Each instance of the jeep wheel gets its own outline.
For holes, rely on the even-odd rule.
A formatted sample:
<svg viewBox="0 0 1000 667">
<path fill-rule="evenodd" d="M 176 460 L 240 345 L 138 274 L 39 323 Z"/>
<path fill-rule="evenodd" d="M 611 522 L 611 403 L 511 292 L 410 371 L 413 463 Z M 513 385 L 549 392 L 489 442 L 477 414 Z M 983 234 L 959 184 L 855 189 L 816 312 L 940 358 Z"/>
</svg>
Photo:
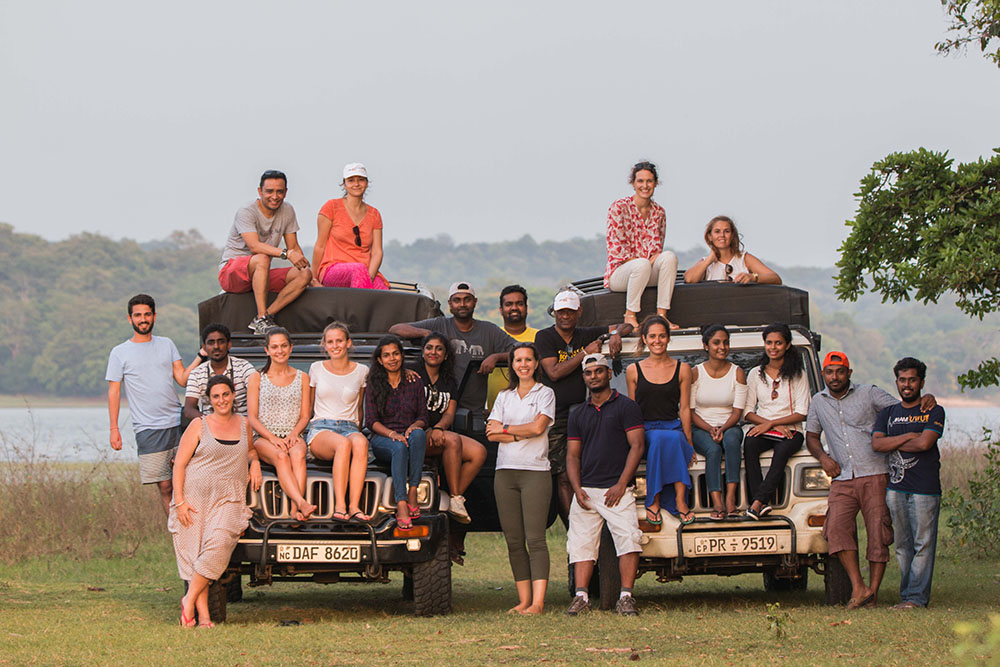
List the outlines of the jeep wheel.
<svg viewBox="0 0 1000 667">
<path fill-rule="evenodd" d="M 243 598 L 242 578 L 240 574 L 235 574 L 231 580 L 226 585 L 227 597 L 227 602 L 232 603 L 242 602 Z"/>
<path fill-rule="evenodd" d="M 217 581 L 213 581 L 209 584 L 208 591 L 208 603 L 210 619 L 213 623 L 222 623 L 226 621 L 227 589 L 226 585 Z"/>
<path fill-rule="evenodd" d="M 825 600 L 828 605 L 837 606 L 844 605 L 849 601 L 852 591 L 852 585 L 848 575 L 837 557 L 828 554 L 824 559 Z"/>
<path fill-rule="evenodd" d="M 619 598 L 621 589 L 621 582 L 618 558 L 613 538 L 606 525 L 602 531 L 597 564 L 598 570 L 596 574 L 599 580 L 600 608 L 606 611 L 614 608 Z"/>
<path fill-rule="evenodd" d="M 785 592 L 797 590 L 806 590 L 808 583 L 808 567 L 802 565 L 798 570 L 798 577 L 793 579 L 776 577 L 775 568 L 764 569 L 763 576 L 763 582 L 764 590 L 770 592 Z"/>
<path fill-rule="evenodd" d="M 595 564 L 595 571 L 592 576 L 588 586 L 588 596 L 592 599 L 600 599 L 600 591 L 598 566 Z M 573 563 L 568 563 L 568 577 L 567 581 L 568 589 L 568 593 L 571 601 L 576 594 L 575 575 L 575 567 Z"/>
<path fill-rule="evenodd" d="M 413 576 L 408 572 L 404 572 L 403 578 L 402 595 L 402 599 L 405 601 L 413 601 L 414 597 L 413 586 Z"/>
<path fill-rule="evenodd" d="M 414 613 L 419 616 L 427 616 L 449 614 L 452 610 L 451 560 L 449 554 L 449 541 L 447 531 L 443 531 L 436 550 L 431 560 L 421 563 L 417 563 L 412 566 L 412 590 L 414 605 Z"/>
</svg>

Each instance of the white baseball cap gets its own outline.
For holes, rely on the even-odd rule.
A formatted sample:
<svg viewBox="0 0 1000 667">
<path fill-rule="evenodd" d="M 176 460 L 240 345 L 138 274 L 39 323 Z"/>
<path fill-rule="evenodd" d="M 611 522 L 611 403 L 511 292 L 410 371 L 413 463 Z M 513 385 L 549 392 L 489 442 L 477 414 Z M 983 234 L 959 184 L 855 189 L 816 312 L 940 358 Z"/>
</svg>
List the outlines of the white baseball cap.
<svg viewBox="0 0 1000 667">
<path fill-rule="evenodd" d="M 593 353 L 584 357 L 581 368 L 586 369 L 592 366 L 603 366 L 607 368 L 611 368 L 611 364 L 604 355 L 597 353 Z"/>
<path fill-rule="evenodd" d="M 449 293 L 448 297 L 449 299 L 456 294 L 467 293 L 475 297 L 475 292 L 471 284 L 466 281 L 459 281 L 452 284 L 449 289 Z"/>
<path fill-rule="evenodd" d="M 343 179 L 345 180 L 352 176 L 360 176 L 367 179 L 368 177 L 366 167 L 361 163 L 350 163 L 345 166 L 343 172 Z"/>
<path fill-rule="evenodd" d="M 555 297 L 553 305 L 553 311 L 557 311 L 563 309 L 579 310 L 581 308 L 579 295 L 575 292 L 567 290 L 558 293 Z"/>
</svg>

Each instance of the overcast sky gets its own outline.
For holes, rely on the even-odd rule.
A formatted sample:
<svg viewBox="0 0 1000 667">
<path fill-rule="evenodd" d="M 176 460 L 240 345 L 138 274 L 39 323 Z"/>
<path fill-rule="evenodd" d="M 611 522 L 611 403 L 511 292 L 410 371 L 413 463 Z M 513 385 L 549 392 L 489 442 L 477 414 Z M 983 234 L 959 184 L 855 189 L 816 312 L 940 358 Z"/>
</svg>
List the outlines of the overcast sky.
<svg viewBox="0 0 1000 667">
<path fill-rule="evenodd" d="M 196 228 L 220 246 L 238 206 L 254 198 L 260 172 L 274 167 L 286 171 L 304 246 L 315 242 L 315 213 L 328 198 L 337 197 L 343 164 L 360 160 L 370 168 L 369 201 L 383 212 L 386 238 L 404 241 L 445 233 L 460 241 L 512 239 L 528 233 L 540 240 L 602 234 L 609 203 L 632 192 L 625 179 L 631 164 L 644 157 L 660 165 L 661 184 L 654 197 L 667 209 L 667 244 L 683 250 L 699 244 L 707 219 L 722 212 L 736 218 L 750 250 L 779 264 L 833 264 L 855 206 L 853 194 L 872 163 L 890 153 L 926 146 L 965 161 L 987 154 L 999 144 L 1000 72 L 977 53 L 943 59 L 932 50 L 948 25 L 938 0 L 790 2 L 433 2 L 179 2 L 0 0 L 0 221 L 53 240 L 86 231 L 141 240 L 162 238 L 172 230 Z"/>
</svg>

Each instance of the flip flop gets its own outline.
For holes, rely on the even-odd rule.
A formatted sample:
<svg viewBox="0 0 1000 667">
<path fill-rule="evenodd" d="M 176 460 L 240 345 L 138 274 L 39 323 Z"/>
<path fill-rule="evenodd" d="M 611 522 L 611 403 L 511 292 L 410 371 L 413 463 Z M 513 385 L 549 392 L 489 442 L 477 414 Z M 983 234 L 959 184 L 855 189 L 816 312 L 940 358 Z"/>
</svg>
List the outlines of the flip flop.
<svg viewBox="0 0 1000 667">
<path fill-rule="evenodd" d="M 681 519 L 681 525 L 688 525 L 694 522 L 695 518 L 693 511 L 688 511 L 679 513 L 678 515 Z"/>
<path fill-rule="evenodd" d="M 660 509 L 654 512 L 651 508 L 647 507 L 646 510 L 646 522 L 651 525 L 658 526 L 662 524 L 662 517 Z"/>
<path fill-rule="evenodd" d="M 864 606 L 869 604 L 874 601 L 875 597 L 875 593 L 870 593 L 869 595 L 861 599 L 851 598 L 846 605 L 847 609 L 852 610 L 857 609 Z"/>
<path fill-rule="evenodd" d="M 726 512 L 722 511 L 714 510 L 710 514 L 709 518 L 713 521 L 722 521 L 726 519 Z"/>
<path fill-rule="evenodd" d="M 411 518 L 403 518 L 397 516 L 397 527 L 402 530 L 410 530 L 413 526 Z"/>
<path fill-rule="evenodd" d="M 365 523 L 371 520 L 370 518 L 359 511 L 350 515 L 347 519 L 349 522 L 360 523 Z"/>
<path fill-rule="evenodd" d="M 417 519 L 421 517 L 420 507 L 412 505 L 407 502 L 410 514 L 410 519 Z"/>
<path fill-rule="evenodd" d="M 727 513 L 726 516 L 727 519 L 738 519 L 742 518 L 742 514 L 737 510 L 733 510 L 733 511 Z"/>
<path fill-rule="evenodd" d="M 185 628 L 189 628 L 196 627 L 196 618 L 189 618 L 185 616 L 183 606 L 183 597 L 180 618 L 180 626 Z"/>
<path fill-rule="evenodd" d="M 332 513 L 332 518 L 337 520 L 344 521 L 348 521 L 349 519 L 347 512 L 340 512 L 336 511 Z"/>
</svg>

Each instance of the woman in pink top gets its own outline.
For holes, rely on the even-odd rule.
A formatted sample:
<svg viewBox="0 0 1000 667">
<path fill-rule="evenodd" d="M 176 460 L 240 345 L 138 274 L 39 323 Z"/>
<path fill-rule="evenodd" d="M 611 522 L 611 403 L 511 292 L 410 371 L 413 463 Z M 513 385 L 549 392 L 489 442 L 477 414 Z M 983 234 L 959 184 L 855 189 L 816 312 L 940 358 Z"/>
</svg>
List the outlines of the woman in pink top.
<svg viewBox="0 0 1000 667">
<path fill-rule="evenodd" d="M 313 255 L 313 265 L 316 269 L 316 276 L 311 283 L 315 286 L 389 289 L 388 282 L 379 272 L 383 256 L 382 237 L 383 224 L 379 211 L 363 201 L 368 185 L 367 170 L 363 164 L 351 163 L 344 167 L 342 186 L 345 192 L 344 198 L 329 200 L 320 210 L 317 221 L 318 233 Z"/>
<path fill-rule="evenodd" d="M 675 253 L 663 249 L 665 234 L 665 210 L 651 199 L 658 181 L 655 164 L 643 160 L 632 167 L 629 180 L 636 194 L 616 201 L 609 207 L 606 236 L 608 260 L 603 284 L 614 292 L 626 292 L 626 308 L 623 320 L 638 329 L 637 317 L 644 288 L 653 284 L 657 285 L 656 312 L 666 319 L 676 278 L 677 260 Z M 670 329 L 678 328 L 676 324 L 670 323 Z"/>
</svg>

